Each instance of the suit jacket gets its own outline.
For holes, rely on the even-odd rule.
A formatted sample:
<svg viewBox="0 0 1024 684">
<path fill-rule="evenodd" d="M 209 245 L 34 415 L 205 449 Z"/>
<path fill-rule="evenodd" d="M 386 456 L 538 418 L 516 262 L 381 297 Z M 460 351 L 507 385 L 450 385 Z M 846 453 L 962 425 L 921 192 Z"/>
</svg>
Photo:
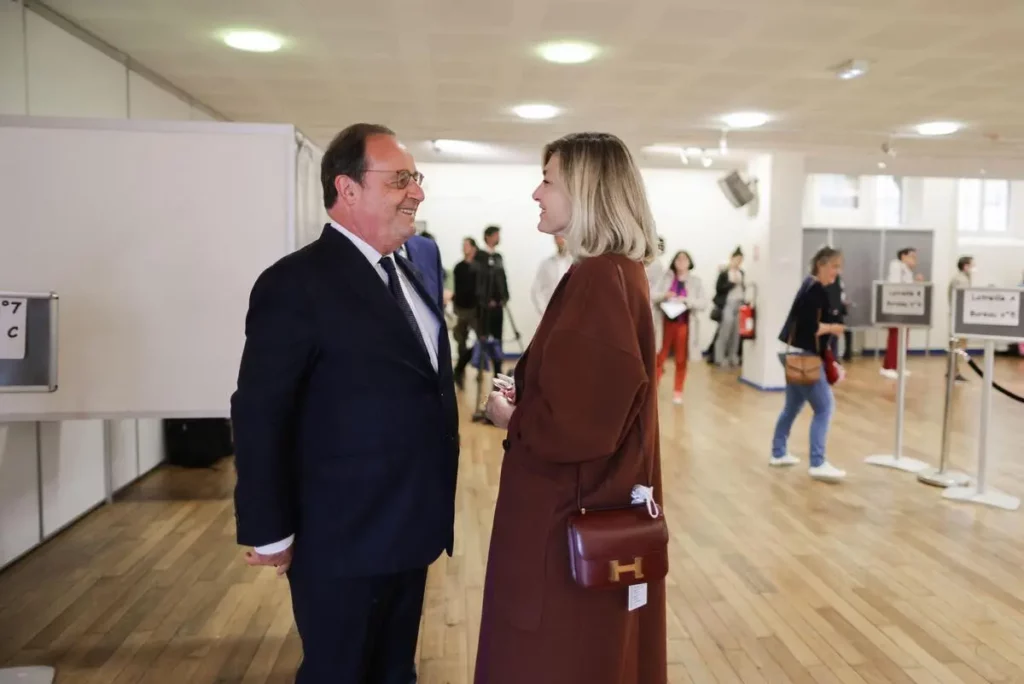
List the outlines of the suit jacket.
<svg viewBox="0 0 1024 684">
<path fill-rule="evenodd" d="M 396 261 L 440 322 L 438 346 L 439 370 L 435 372 L 417 336 L 373 266 L 346 236 L 327 224 L 318 240 L 278 261 L 261 274 L 253 287 L 246 322 L 246 341 L 232 406 L 237 475 L 235 498 L 238 544 L 257 547 L 295 535 L 292 572 L 315 572 L 350 578 L 425 568 L 453 544 L 454 507 L 458 454 L 458 421 L 447 329 L 439 305 L 441 298 L 440 256 L 430 240 L 409 246 L 420 267 L 396 254 Z"/>
</svg>

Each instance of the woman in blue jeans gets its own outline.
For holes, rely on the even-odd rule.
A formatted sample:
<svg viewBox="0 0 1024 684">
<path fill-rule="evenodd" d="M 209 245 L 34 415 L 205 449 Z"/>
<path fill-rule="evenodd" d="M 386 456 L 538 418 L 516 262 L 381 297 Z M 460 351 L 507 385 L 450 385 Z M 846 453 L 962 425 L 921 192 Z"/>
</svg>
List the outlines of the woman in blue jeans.
<svg viewBox="0 0 1024 684">
<path fill-rule="evenodd" d="M 792 425 L 805 402 L 810 404 L 814 413 L 810 429 L 810 477 L 825 481 L 838 481 L 845 477 L 844 471 L 831 465 L 824 456 L 828 429 L 834 406 L 834 400 L 830 383 L 844 378 L 844 372 L 829 352 L 830 336 L 843 334 L 844 326 L 838 323 L 825 288 L 834 282 L 841 267 L 841 252 L 826 246 L 817 252 L 811 261 L 811 273 L 802 284 L 793 302 L 788 318 L 779 338 L 788 345 L 787 352 L 821 356 L 823 367 L 817 381 L 812 385 L 786 384 L 785 404 L 777 421 L 773 438 L 770 466 L 789 466 L 799 463 L 799 459 L 787 451 L 787 443 Z"/>
</svg>

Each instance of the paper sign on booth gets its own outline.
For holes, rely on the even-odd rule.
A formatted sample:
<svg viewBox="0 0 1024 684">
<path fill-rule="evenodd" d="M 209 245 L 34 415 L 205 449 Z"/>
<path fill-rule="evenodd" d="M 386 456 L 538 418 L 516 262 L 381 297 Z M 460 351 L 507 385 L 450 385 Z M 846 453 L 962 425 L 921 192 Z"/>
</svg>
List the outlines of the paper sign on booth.
<svg viewBox="0 0 1024 684">
<path fill-rule="evenodd" d="M 11 360 L 25 359 L 26 349 L 25 341 L 26 335 L 27 305 L 27 299 L 1 298 L 0 303 L 0 359 Z"/>
<path fill-rule="evenodd" d="M 912 284 L 900 285 L 886 284 L 882 288 L 881 314 L 886 315 L 913 316 L 925 316 L 925 286 Z"/>
<path fill-rule="evenodd" d="M 1019 292 L 994 291 L 990 293 L 976 290 L 969 290 L 964 293 L 962 320 L 963 324 L 982 325 L 993 325 L 1015 327 L 1019 325 L 1020 307 Z"/>
</svg>

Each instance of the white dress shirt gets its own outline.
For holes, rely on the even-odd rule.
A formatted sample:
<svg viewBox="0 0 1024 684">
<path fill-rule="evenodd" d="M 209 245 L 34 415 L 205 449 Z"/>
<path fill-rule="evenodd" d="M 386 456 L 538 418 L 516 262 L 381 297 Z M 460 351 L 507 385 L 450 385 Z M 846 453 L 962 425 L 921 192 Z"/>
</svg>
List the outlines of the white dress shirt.
<svg viewBox="0 0 1024 684">
<path fill-rule="evenodd" d="M 402 290 L 411 307 L 434 370 L 438 371 L 438 347 L 440 323 L 412 284 L 401 267 L 396 263 L 396 270 Z M 382 257 L 378 251 L 352 232 L 332 221 L 331 225 L 354 244 L 372 265 L 386 286 L 388 285 L 387 273 L 379 263 Z M 294 534 L 280 541 L 253 549 L 260 555 L 272 555 L 283 551 L 290 547 L 294 540 Z M 387 256 L 393 260 L 393 255 Z"/>
<path fill-rule="evenodd" d="M 914 273 L 901 259 L 894 259 L 889 266 L 887 282 L 892 283 L 898 283 L 905 284 L 914 282 Z"/>
<path fill-rule="evenodd" d="M 568 254 L 562 255 L 556 254 L 550 256 L 541 262 L 531 289 L 531 298 L 539 314 L 542 316 L 558 284 L 572 264 L 572 257 Z"/>
</svg>

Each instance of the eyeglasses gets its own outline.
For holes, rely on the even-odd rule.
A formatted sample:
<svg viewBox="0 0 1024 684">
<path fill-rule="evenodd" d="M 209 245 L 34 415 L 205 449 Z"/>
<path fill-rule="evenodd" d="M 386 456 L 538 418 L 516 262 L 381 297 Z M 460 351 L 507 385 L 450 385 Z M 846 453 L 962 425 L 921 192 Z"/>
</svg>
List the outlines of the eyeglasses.
<svg viewBox="0 0 1024 684">
<path fill-rule="evenodd" d="M 399 189 L 405 189 L 411 181 L 415 181 L 417 185 L 422 186 L 424 179 L 424 175 L 418 171 L 400 170 L 368 169 L 367 172 L 392 173 L 396 174 L 394 179 L 389 183 Z"/>
</svg>

